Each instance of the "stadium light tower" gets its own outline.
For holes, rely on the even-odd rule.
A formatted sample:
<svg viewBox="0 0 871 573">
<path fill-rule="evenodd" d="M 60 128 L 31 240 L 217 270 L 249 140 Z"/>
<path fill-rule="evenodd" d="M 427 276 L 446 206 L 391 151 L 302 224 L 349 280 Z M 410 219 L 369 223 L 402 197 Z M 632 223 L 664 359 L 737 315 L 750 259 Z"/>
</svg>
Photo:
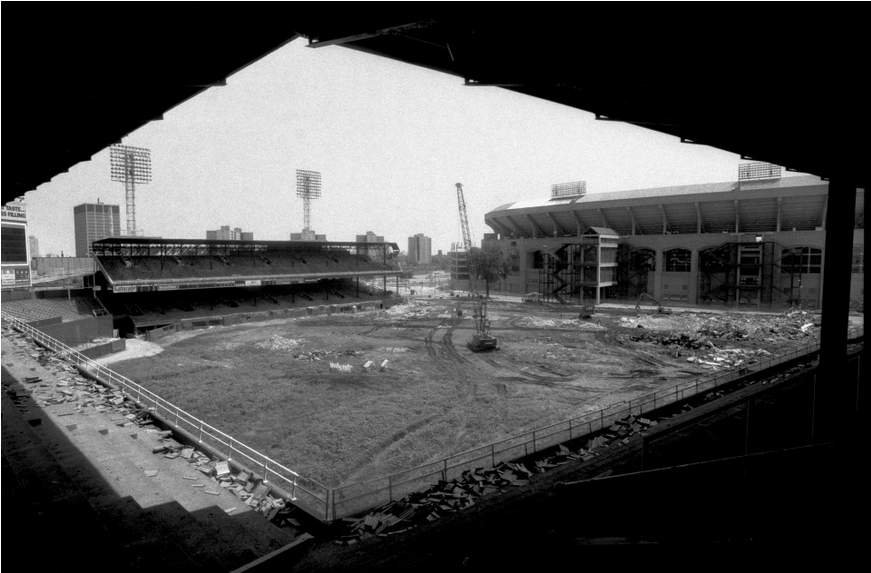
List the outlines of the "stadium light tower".
<svg viewBox="0 0 871 573">
<path fill-rule="evenodd" d="M 136 236 L 135 197 L 135 190 L 136 184 L 148 184 L 151 180 L 151 171 L 150 150 L 142 148 L 120 145 L 113 145 L 110 149 L 110 160 L 111 180 L 125 183 L 126 201 L 127 231 L 128 236 Z"/>
<path fill-rule="evenodd" d="M 317 172 L 297 169 L 296 173 L 297 179 L 297 196 L 303 198 L 304 202 L 304 227 L 302 233 L 302 239 L 310 241 L 315 240 L 315 232 L 311 229 L 310 218 L 310 211 L 311 199 L 321 198 L 321 173 Z"/>
</svg>

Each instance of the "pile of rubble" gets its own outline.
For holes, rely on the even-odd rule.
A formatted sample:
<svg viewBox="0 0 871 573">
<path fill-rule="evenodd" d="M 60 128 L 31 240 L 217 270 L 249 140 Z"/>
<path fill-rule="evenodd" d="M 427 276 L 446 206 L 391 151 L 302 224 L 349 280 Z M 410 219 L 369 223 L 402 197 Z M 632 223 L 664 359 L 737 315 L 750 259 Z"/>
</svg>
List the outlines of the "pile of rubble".
<svg viewBox="0 0 871 573">
<path fill-rule="evenodd" d="M 210 480 L 211 485 L 200 483 L 198 475 L 184 475 L 183 479 L 193 482 L 190 486 L 203 489 L 204 493 L 215 495 L 219 494 L 214 487 L 220 487 L 227 490 L 264 517 L 280 526 L 287 525 L 298 527 L 300 523 L 290 517 L 293 507 L 286 504 L 283 498 L 271 495 L 271 487 L 259 477 L 251 473 L 244 471 L 232 473 L 229 462 L 213 458 L 195 448 L 181 444 L 172 438 L 172 432 L 167 430 L 159 433 L 160 443 L 151 450 L 155 454 L 161 455 L 169 459 L 182 458 L 190 464 L 192 468 Z M 231 514 L 236 508 L 232 508 L 226 511 Z"/>
<path fill-rule="evenodd" d="M 341 351 L 326 350 L 324 351 L 309 351 L 297 353 L 293 357 L 298 360 L 320 361 L 326 358 L 337 356 L 350 356 L 354 357 L 362 355 L 362 352 L 353 350 Z"/>
<path fill-rule="evenodd" d="M 604 330 L 607 328 L 596 323 L 578 319 L 579 318 L 550 318 L 528 317 L 518 321 L 518 326 L 536 328 L 565 328 L 579 330 Z"/>
<path fill-rule="evenodd" d="M 52 382 L 36 375 L 23 378 L 24 389 L 20 390 L 10 387 L 5 390 L 21 413 L 28 413 L 31 403 L 43 409 L 50 409 L 56 416 L 68 416 L 78 413 L 84 413 L 86 408 L 92 408 L 98 412 L 120 416 L 125 420 L 118 425 L 148 424 L 147 417 L 143 418 L 144 412 L 131 401 L 127 400 L 124 393 L 120 390 L 112 389 L 83 376 L 72 366 L 49 352 L 40 350 L 28 354 L 54 375 L 56 381 Z"/>
<path fill-rule="evenodd" d="M 541 459 L 528 463 L 501 462 L 493 468 L 477 468 L 463 471 L 460 477 L 450 481 L 440 481 L 434 486 L 425 491 L 411 493 L 399 500 L 392 501 L 371 511 L 362 517 L 342 518 L 344 532 L 337 537 L 335 544 L 350 545 L 362 539 L 395 535 L 439 518 L 448 513 L 456 512 L 474 505 L 481 497 L 501 494 L 511 488 L 526 485 L 531 477 L 570 462 L 590 460 L 607 450 L 627 444 L 632 437 L 656 425 L 657 421 L 633 416 L 628 416 L 609 427 L 606 432 L 588 441 L 585 447 L 573 451 L 563 445 L 559 445 L 557 451 Z"/>
<path fill-rule="evenodd" d="M 706 369 L 717 370 L 725 368 L 728 369 L 740 369 L 767 359 L 771 357 L 771 353 L 763 349 L 739 349 L 735 348 L 721 349 L 714 347 L 714 352 L 706 354 L 702 356 L 690 356 L 686 361 L 695 363 Z"/>
<path fill-rule="evenodd" d="M 274 335 L 266 340 L 256 344 L 256 346 L 270 350 L 277 350 L 288 351 L 297 349 L 303 342 L 302 340 L 291 339 L 285 338 L 279 335 Z"/>
</svg>

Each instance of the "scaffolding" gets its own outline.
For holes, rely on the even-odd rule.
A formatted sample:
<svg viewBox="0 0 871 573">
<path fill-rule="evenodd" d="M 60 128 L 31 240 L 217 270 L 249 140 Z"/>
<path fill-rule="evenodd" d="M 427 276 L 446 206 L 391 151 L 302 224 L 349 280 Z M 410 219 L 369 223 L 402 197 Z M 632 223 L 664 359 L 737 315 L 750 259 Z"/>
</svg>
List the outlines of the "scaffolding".
<svg viewBox="0 0 871 573">
<path fill-rule="evenodd" d="M 618 249 L 619 235 L 610 229 L 591 227 L 582 234 L 578 243 L 565 243 L 556 248 L 542 251 L 542 264 L 539 273 L 539 291 L 544 301 L 555 301 L 563 304 L 572 303 L 582 304 L 591 301 L 598 305 L 602 297 L 602 289 L 617 286 Z"/>
<path fill-rule="evenodd" d="M 734 307 L 747 306 L 759 308 L 772 306 L 780 302 L 787 306 L 802 306 L 802 266 L 790 264 L 783 254 L 794 252 L 775 242 L 742 242 L 728 243 L 699 252 L 698 304 L 721 304 Z"/>
<path fill-rule="evenodd" d="M 618 246 L 617 257 L 617 281 L 616 294 L 617 298 L 635 301 L 642 294 L 653 295 L 650 274 L 656 270 L 656 252 L 651 249 L 634 249 L 628 245 L 622 244 Z"/>
</svg>

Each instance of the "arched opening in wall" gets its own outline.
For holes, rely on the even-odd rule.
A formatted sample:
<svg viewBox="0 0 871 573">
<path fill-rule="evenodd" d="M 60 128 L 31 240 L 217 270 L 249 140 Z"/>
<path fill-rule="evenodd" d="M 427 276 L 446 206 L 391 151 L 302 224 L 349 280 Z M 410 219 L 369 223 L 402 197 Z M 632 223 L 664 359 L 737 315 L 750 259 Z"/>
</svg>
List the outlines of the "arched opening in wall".
<svg viewBox="0 0 871 573">
<path fill-rule="evenodd" d="M 633 301 L 643 293 L 653 295 L 653 273 L 656 269 L 656 254 L 654 250 L 645 248 L 634 249 L 627 245 L 621 245 L 618 251 L 617 267 L 618 283 L 616 287 L 616 297 Z"/>
<path fill-rule="evenodd" d="M 673 302 L 689 302 L 689 283 L 691 267 L 691 250 L 680 248 L 664 251 L 664 271 L 662 275 L 662 291 L 661 300 Z"/>
</svg>

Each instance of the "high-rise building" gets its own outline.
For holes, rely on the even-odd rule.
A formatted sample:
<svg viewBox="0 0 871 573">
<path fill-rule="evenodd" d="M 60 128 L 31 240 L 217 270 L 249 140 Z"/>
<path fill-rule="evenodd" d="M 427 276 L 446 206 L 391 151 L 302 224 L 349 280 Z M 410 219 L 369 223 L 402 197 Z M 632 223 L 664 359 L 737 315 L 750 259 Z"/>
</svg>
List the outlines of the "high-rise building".
<svg viewBox="0 0 871 573">
<path fill-rule="evenodd" d="M 430 264 L 432 261 L 431 246 L 431 238 L 424 236 L 421 232 L 413 236 L 408 238 L 408 260 L 410 264 Z"/>
<path fill-rule="evenodd" d="M 325 234 L 316 234 L 312 233 L 308 234 L 308 238 L 305 238 L 307 233 L 304 232 L 300 233 L 290 233 L 290 241 L 309 241 L 326 242 L 327 240 Z"/>
<path fill-rule="evenodd" d="M 222 226 L 219 230 L 207 230 L 207 240 L 233 240 L 254 241 L 253 232 L 243 232 L 240 227 L 231 229 L 229 225 L 226 226 Z"/>
<path fill-rule="evenodd" d="M 30 255 L 31 259 L 40 257 L 39 249 L 39 245 L 38 238 L 33 235 L 29 235 Z"/>
<path fill-rule="evenodd" d="M 384 236 L 377 236 L 373 231 L 368 231 L 363 235 L 356 235 L 356 242 L 361 243 L 381 243 L 385 242 Z M 366 255 L 367 254 L 373 257 L 376 251 L 367 249 Z"/>
<path fill-rule="evenodd" d="M 87 257 L 92 255 L 91 244 L 96 240 L 121 235 L 121 221 L 119 205 L 104 204 L 98 200 L 95 204 L 87 203 L 74 206 L 74 216 L 76 251 L 76 257 Z"/>
</svg>

